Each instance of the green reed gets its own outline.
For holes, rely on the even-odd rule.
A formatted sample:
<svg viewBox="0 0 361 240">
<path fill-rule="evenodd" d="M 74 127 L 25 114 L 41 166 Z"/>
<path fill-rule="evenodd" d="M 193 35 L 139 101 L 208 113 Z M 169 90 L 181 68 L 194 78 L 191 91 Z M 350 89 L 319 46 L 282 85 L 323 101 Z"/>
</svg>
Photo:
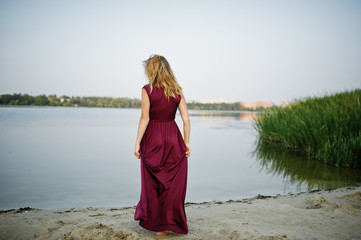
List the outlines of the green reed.
<svg viewBox="0 0 361 240">
<path fill-rule="evenodd" d="M 284 107 L 275 107 L 263 110 L 256 120 L 255 128 L 259 132 L 259 136 L 262 141 L 276 143 L 283 148 L 291 150 L 312 159 L 316 159 L 326 163 L 338 166 L 355 167 L 361 167 L 361 89 L 357 89 L 328 96 L 302 99 Z"/>
</svg>

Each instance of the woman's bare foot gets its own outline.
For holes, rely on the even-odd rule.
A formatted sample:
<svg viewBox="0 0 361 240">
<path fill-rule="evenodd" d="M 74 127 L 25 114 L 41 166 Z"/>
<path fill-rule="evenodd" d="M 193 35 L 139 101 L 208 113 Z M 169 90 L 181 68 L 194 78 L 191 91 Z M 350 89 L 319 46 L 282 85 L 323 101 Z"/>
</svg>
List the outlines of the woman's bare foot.
<svg viewBox="0 0 361 240">
<path fill-rule="evenodd" d="M 156 236 L 165 236 L 169 234 L 170 230 L 165 230 L 167 231 L 158 232 L 157 231 Z"/>
</svg>

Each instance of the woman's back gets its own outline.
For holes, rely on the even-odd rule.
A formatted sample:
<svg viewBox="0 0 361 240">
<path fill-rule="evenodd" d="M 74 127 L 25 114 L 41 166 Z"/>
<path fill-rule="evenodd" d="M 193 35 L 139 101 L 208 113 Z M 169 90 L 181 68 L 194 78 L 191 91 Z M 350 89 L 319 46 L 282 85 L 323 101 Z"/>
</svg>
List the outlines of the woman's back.
<svg viewBox="0 0 361 240">
<path fill-rule="evenodd" d="M 159 88 L 155 87 L 154 86 L 152 92 L 150 92 L 150 86 L 145 84 L 144 88 L 149 96 L 150 104 L 149 117 L 151 121 L 171 121 L 175 119 L 175 115 L 181 98 L 182 97 L 178 96 L 176 98 L 172 97 L 167 98 L 164 94 L 163 90 Z"/>
</svg>

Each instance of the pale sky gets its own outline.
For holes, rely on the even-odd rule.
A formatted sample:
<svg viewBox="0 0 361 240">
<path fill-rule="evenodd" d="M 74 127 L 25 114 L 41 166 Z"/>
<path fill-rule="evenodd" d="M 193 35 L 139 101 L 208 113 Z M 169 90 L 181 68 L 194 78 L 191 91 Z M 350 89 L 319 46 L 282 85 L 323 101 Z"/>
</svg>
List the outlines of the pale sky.
<svg viewBox="0 0 361 240">
<path fill-rule="evenodd" d="M 50 94 L 77 96 L 106 96 L 140 98 L 142 85 L 147 84 L 142 62 L 152 54 L 160 54 L 167 58 L 188 100 L 197 100 L 203 98 L 250 102 L 259 100 L 272 102 L 276 104 L 304 97 L 322 95 L 361 87 L 361 1 L 356 0 L 264 1 L 253 0 L 185 1 L 156 0 L 148 1 L 75 1 L 0 0 L 0 94 L 25 93 L 33 95 Z"/>
</svg>

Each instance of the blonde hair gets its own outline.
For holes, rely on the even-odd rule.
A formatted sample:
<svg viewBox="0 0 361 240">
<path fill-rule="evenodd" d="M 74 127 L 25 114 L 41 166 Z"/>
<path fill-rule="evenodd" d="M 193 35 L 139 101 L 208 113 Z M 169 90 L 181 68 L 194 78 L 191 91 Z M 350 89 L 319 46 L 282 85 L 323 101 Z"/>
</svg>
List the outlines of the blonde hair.
<svg viewBox="0 0 361 240">
<path fill-rule="evenodd" d="M 152 92 L 154 86 L 159 88 L 163 90 L 165 95 L 169 100 L 169 97 L 176 97 L 182 94 L 182 89 L 178 83 L 167 60 L 163 56 L 155 55 L 151 55 L 148 59 L 144 61 L 145 71 L 149 80 L 150 92 Z"/>
</svg>

